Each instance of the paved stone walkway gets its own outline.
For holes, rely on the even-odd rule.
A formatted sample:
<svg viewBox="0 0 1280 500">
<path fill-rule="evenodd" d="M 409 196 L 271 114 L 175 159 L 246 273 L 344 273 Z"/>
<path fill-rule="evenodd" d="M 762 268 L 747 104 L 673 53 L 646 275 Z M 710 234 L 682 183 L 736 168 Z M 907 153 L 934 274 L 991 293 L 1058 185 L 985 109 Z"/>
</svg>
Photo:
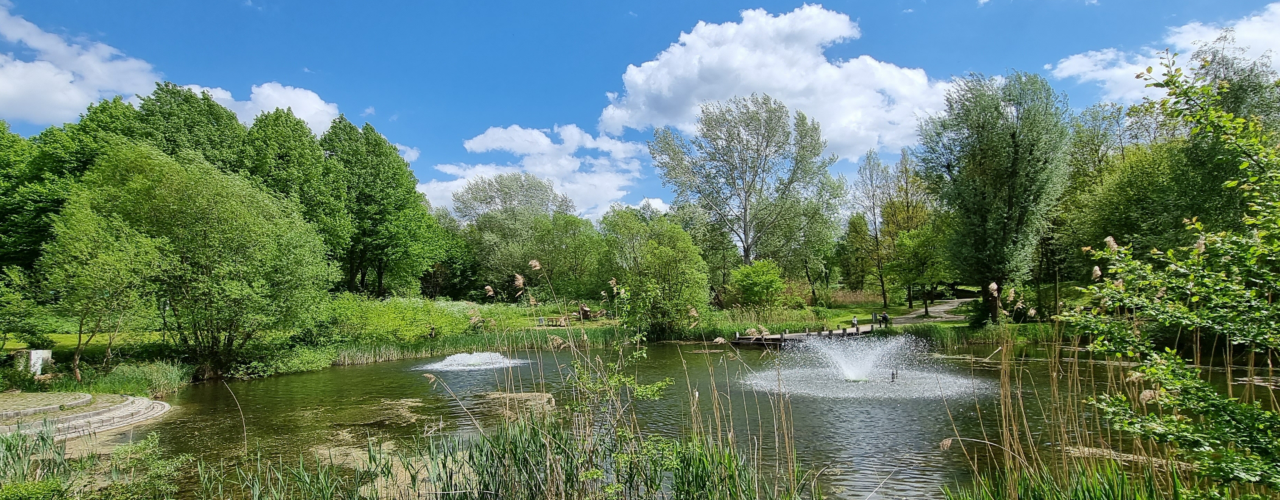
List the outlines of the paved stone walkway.
<svg viewBox="0 0 1280 500">
<path fill-rule="evenodd" d="M 6 398 L 0 401 L 0 412 L 8 412 L 9 418 L 0 418 L 0 434 L 15 432 L 33 434 L 51 426 L 56 439 L 63 440 L 134 425 L 157 417 L 171 409 L 167 403 L 137 397 L 107 394 L 90 395 L 74 393 L 20 393 L 16 394 L 0 394 Z M 21 411 L 4 406 L 7 402 L 13 402 L 16 407 L 20 400 L 27 408 Z M 68 401 L 74 404 L 70 407 L 49 404 L 60 401 Z M 77 395 L 79 399 L 69 398 Z"/>
</svg>

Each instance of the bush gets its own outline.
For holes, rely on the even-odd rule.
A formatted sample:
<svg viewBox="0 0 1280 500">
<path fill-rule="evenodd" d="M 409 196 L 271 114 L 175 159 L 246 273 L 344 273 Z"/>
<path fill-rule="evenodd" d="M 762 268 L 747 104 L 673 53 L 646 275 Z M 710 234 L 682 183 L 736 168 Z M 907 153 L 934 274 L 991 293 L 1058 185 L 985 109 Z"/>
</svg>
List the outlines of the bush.
<svg viewBox="0 0 1280 500">
<path fill-rule="evenodd" d="M 441 307 L 432 301 L 420 299 L 394 298 L 383 300 L 371 299 L 348 293 L 335 296 L 326 306 L 322 322 L 308 340 L 314 345 L 334 345 L 355 343 L 414 342 L 434 335 L 449 335 L 462 333 L 472 329 L 470 317 L 464 312 Z"/>
<path fill-rule="evenodd" d="M 32 482 L 9 483 L 0 487 L 0 500 L 56 500 L 66 498 L 65 488 L 56 480 L 47 479 L 42 481 Z"/>
<path fill-rule="evenodd" d="M 781 276 L 781 270 L 777 264 L 769 260 L 758 260 L 749 265 L 740 267 L 731 272 L 731 285 L 740 304 L 747 307 L 766 308 L 776 306 L 786 285 Z"/>
</svg>

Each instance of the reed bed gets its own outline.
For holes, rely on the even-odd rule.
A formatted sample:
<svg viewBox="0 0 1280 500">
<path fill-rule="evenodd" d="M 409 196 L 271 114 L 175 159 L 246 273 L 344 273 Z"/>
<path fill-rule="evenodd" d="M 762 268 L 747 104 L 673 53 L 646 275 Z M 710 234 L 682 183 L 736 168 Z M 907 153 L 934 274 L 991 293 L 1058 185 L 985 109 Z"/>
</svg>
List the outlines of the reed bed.
<svg viewBox="0 0 1280 500">
<path fill-rule="evenodd" d="M 1088 401 L 1104 394 L 1123 394 L 1140 411 L 1161 411 L 1157 408 L 1145 408 L 1143 393 L 1151 388 L 1132 372 L 1133 363 L 1119 356 L 1106 355 L 1076 348 L 1082 340 L 1071 336 L 1059 323 L 1049 323 L 1050 331 L 1042 334 L 1043 351 L 1033 359 L 1025 357 L 1028 350 L 1018 348 L 1019 328 L 1007 325 L 990 328 L 997 335 L 996 349 L 989 358 L 974 361 L 976 370 L 979 363 L 995 363 L 1000 377 L 998 404 L 994 412 L 974 402 L 974 408 L 982 421 L 982 435 L 956 435 L 940 443 L 943 449 L 963 453 L 971 465 L 974 481 L 943 489 L 948 500 L 1061 499 L 1134 500 L 1169 498 L 1259 499 L 1276 497 L 1277 492 L 1255 485 L 1214 485 L 1198 476 L 1190 464 L 1179 461 L 1178 450 L 1167 445 L 1132 435 L 1102 419 Z M 1047 383 L 1036 384 L 1026 367 L 1028 363 L 1048 364 Z"/>
</svg>

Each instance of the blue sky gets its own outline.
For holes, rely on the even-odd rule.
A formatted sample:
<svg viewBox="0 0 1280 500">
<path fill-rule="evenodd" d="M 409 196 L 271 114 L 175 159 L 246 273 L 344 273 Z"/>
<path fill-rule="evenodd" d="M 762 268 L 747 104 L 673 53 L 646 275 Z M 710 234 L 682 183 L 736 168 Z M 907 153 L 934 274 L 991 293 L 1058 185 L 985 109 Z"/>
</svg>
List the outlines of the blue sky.
<svg viewBox="0 0 1280 500">
<path fill-rule="evenodd" d="M 289 0 L 127 1 L 73 0 L 0 0 L 0 117 L 25 136 L 70 119 L 90 101 L 107 95 L 147 93 L 156 78 L 208 90 L 248 121 L 260 110 L 289 105 L 318 131 L 339 111 L 355 121 L 368 121 L 403 149 L 431 202 L 448 206 L 449 194 L 476 176 L 523 169 L 550 179 L 588 215 L 597 215 L 614 202 L 639 203 L 643 197 L 671 200 L 649 163 L 643 143 L 657 126 L 690 127 L 698 102 L 763 91 L 821 120 L 831 152 L 844 158 L 832 170 L 849 174 L 864 151 L 875 147 L 890 155 L 914 141 L 914 120 L 938 109 L 950 78 L 973 71 L 996 75 L 1014 69 L 1044 73 L 1081 108 L 1100 100 L 1134 101 L 1146 92 L 1131 77 L 1167 46 L 1188 52 L 1196 39 L 1212 38 L 1220 27 L 1235 27 L 1240 42 L 1256 54 L 1280 47 L 1280 6 L 1260 1 L 912 0 L 797 2 L 332 2 Z"/>
</svg>

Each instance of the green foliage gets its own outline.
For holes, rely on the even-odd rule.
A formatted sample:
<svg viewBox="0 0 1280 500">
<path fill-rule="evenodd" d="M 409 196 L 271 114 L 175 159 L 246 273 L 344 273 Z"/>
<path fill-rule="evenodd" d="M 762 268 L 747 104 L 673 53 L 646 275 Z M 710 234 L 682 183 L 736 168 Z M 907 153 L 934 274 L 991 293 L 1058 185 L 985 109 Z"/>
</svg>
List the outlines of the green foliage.
<svg viewBox="0 0 1280 500">
<path fill-rule="evenodd" d="M 573 202 L 566 196 L 555 191 L 551 183 L 526 172 L 501 174 L 491 177 L 484 177 L 469 181 L 463 189 L 453 194 L 454 211 L 463 222 L 474 222 L 487 213 L 511 214 L 516 213 L 545 214 L 571 214 L 576 211 Z"/>
<path fill-rule="evenodd" d="M 66 488 L 57 480 L 50 479 L 32 482 L 10 483 L 0 485 L 0 500 L 58 500 L 66 498 Z"/>
<path fill-rule="evenodd" d="M 1273 430 L 1280 427 L 1280 415 L 1255 403 L 1243 403 L 1220 393 L 1173 351 L 1157 348 L 1153 333 L 1158 326 L 1224 336 L 1229 342 L 1250 351 L 1271 352 L 1280 347 L 1276 326 L 1280 313 L 1271 297 L 1277 292 L 1276 264 L 1280 250 L 1280 160 L 1259 120 L 1238 117 L 1222 107 L 1221 85 L 1184 74 L 1169 58 L 1162 79 L 1151 79 L 1151 85 L 1169 91 L 1160 108 L 1169 116 L 1189 124 L 1197 134 L 1211 134 L 1241 163 L 1241 180 L 1227 182 L 1227 187 L 1237 187 L 1253 209 L 1242 220 L 1255 230 L 1242 233 L 1208 232 L 1202 224 L 1193 220 L 1187 228 L 1199 238 L 1193 246 L 1152 253 L 1140 261 L 1131 250 L 1108 238 L 1106 247 L 1091 254 L 1106 261 L 1107 273 L 1094 272 L 1102 280 L 1088 287 L 1098 306 L 1068 314 L 1065 318 L 1094 339 L 1094 350 L 1136 357 L 1142 364 L 1137 373 L 1153 387 L 1134 403 L 1121 395 L 1102 396 L 1093 401 L 1113 426 L 1142 437 L 1176 445 L 1178 455 L 1193 462 L 1201 474 L 1224 483 L 1261 483 L 1274 488 L 1280 485 L 1280 453 Z M 1159 404 L 1160 412 L 1146 411 L 1150 404 Z"/>
<path fill-rule="evenodd" d="M 341 261 L 347 250 L 355 227 L 345 204 L 348 179 L 342 163 L 326 158 L 319 142 L 305 122 L 286 109 L 277 109 L 258 116 L 246 134 L 242 161 L 244 171 L 261 180 L 266 187 L 301 204 L 303 218 L 314 225 L 324 240 L 331 259 Z"/>
<path fill-rule="evenodd" d="M 867 276 L 871 273 L 872 265 L 869 253 L 874 244 L 872 240 L 866 216 L 861 213 L 855 213 L 848 219 L 845 232 L 837 243 L 836 256 L 843 286 L 850 291 L 860 291 L 865 288 Z"/>
<path fill-rule="evenodd" d="M 953 265 L 964 281 L 984 286 L 994 282 L 1000 288 L 1020 281 L 1027 275 L 1047 219 L 1066 184 L 1068 171 L 1064 153 L 1068 138 L 1067 117 L 1068 109 L 1065 97 L 1056 93 L 1040 75 L 1014 72 L 1001 80 L 974 75 L 959 80 L 948 94 L 945 114 L 921 122 L 921 145 L 916 151 L 944 206 L 953 212 L 955 230 L 950 249 Z M 989 293 L 982 294 L 992 321 L 999 321 L 999 305 Z"/>
<path fill-rule="evenodd" d="M 648 332 L 651 340 L 679 336 L 698 321 L 699 308 L 706 308 L 708 288 L 706 266 L 688 234 L 664 216 L 648 217 L 638 209 L 615 206 L 601 220 L 607 246 L 614 259 L 612 265 L 616 272 L 615 288 L 623 289 L 613 299 L 625 325 Z"/>
<path fill-rule="evenodd" d="M 9 267 L 0 271 L 0 351 L 10 339 L 11 334 L 21 336 L 23 341 L 36 340 L 40 343 L 36 333 L 38 326 L 37 316 L 39 308 L 30 297 L 32 293 L 30 281 L 26 273 L 16 267 Z M 45 347 L 32 347 L 30 341 L 27 348 L 40 349 Z"/>
<path fill-rule="evenodd" d="M 122 446 L 113 451 L 106 465 L 110 483 L 102 490 L 94 492 L 93 497 L 105 500 L 142 500 L 174 498 L 180 489 L 178 480 L 184 473 L 183 468 L 195 460 L 191 455 L 183 454 L 168 458 L 163 456 L 158 435 L 153 433 L 142 440 Z"/>
<path fill-rule="evenodd" d="M 207 162 L 228 173 L 238 171 L 241 167 L 241 150 L 247 130 L 234 112 L 215 102 L 208 91 L 201 91 L 198 95 L 190 89 L 169 82 L 157 83 L 156 89 L 151 95 L 142 97 L 139 108 L 140 134 L 145 140 L 169 156 L 176 157 L 187 151 L 197 153 Z"/>
<path fill-rule="evenodd" d="M 820 209 L 835 200 L 826 196 L 834 185 L 827 168 L 837 160 L 832 156 L 822 156 L 827 144 L 822 140 L 819 124 L 799 111 L 793 116 L 784 104 L 766 95 L 754 95 L 747 97 L 736 97 L 727 101 L 703 104 L 700 110 L 697 135 L 689 141 L 670 128 L 656 129 L 654 140 L 648 144 L 655 168 L 661 171 L 665 184 L 674 187 L 678 204 L 695 203 L 708 214 L 710 223 L 730 233 L 741 249 L 744 263 L 749 263 L 773 243 L 780 247 L 793 240 L 810 224 L 829 225 L 828 213 Z M 824 220 L 809 221 L 813 216 Z"/>
<path fill-rule="evenodd" d="M 142 146 L 123 146 L 109 151 L 85 177 L 85 189 L 77 191 L 77 200 L 104 220 L 118 221 L 145 237 L 162 242 L 162 269 L 149 281 L 157 297 L 166 307 L 167 324 L 176 330 L 178 341 L 205 370 L 219 370 L 259 331 L 303 326 L 314 315 L 332 279 L 332 268 L 324 259 L 324 245 L 314 228 L 300 218 L 296 205 L 273 197 L 242 177 L 220 172 L 197 158 L 182 156 L 178 162 L 153 149 Z"/>
<path fill-rule="evenodd" d="M 353 294 L 346 293 L 336 295 L 327 305 L 323 314 L 320 336 L 315 343 L 321 345 L 397 342 L 411 344 L 432 336 L 455 335 L 463 333 L 472 328 L 471 316 L 479 316 L 478 312 L 468 315 L 467 311 L 447 309 L 430 300 L 401 298 L 393 298 L 381 300 L 364 298 Z"/>
<path fill-rule="evenodd" d="M 759 260 L 749 265 L 741 267 L 732 272 L 731 284 L 739 303 L 747 307 L 764 308 L 774 307 L 778 304 L 785 286 L 780 269 L 774 262 L 767 260 Z"/>
<path fill-rule="evenodd" d="M 435 221 L 423 196 L 416 190 L 417 182 L 405 161 L 399 156 L 397 148 L 367 123 L 361 130 L 340 115 L 320 140 L 321 147 L 338 165 L 337 169 L 347 180 L 344 199 L 347 213 L 355 226 L 348 247 L 341 255 L 340 265 L 343 277 L 340 286 L 343 290 L 381 297 L 410 294 L 420 289 L 420 279 L 424 271 L 443 258 L 444 229 Z"/>
</svg>

